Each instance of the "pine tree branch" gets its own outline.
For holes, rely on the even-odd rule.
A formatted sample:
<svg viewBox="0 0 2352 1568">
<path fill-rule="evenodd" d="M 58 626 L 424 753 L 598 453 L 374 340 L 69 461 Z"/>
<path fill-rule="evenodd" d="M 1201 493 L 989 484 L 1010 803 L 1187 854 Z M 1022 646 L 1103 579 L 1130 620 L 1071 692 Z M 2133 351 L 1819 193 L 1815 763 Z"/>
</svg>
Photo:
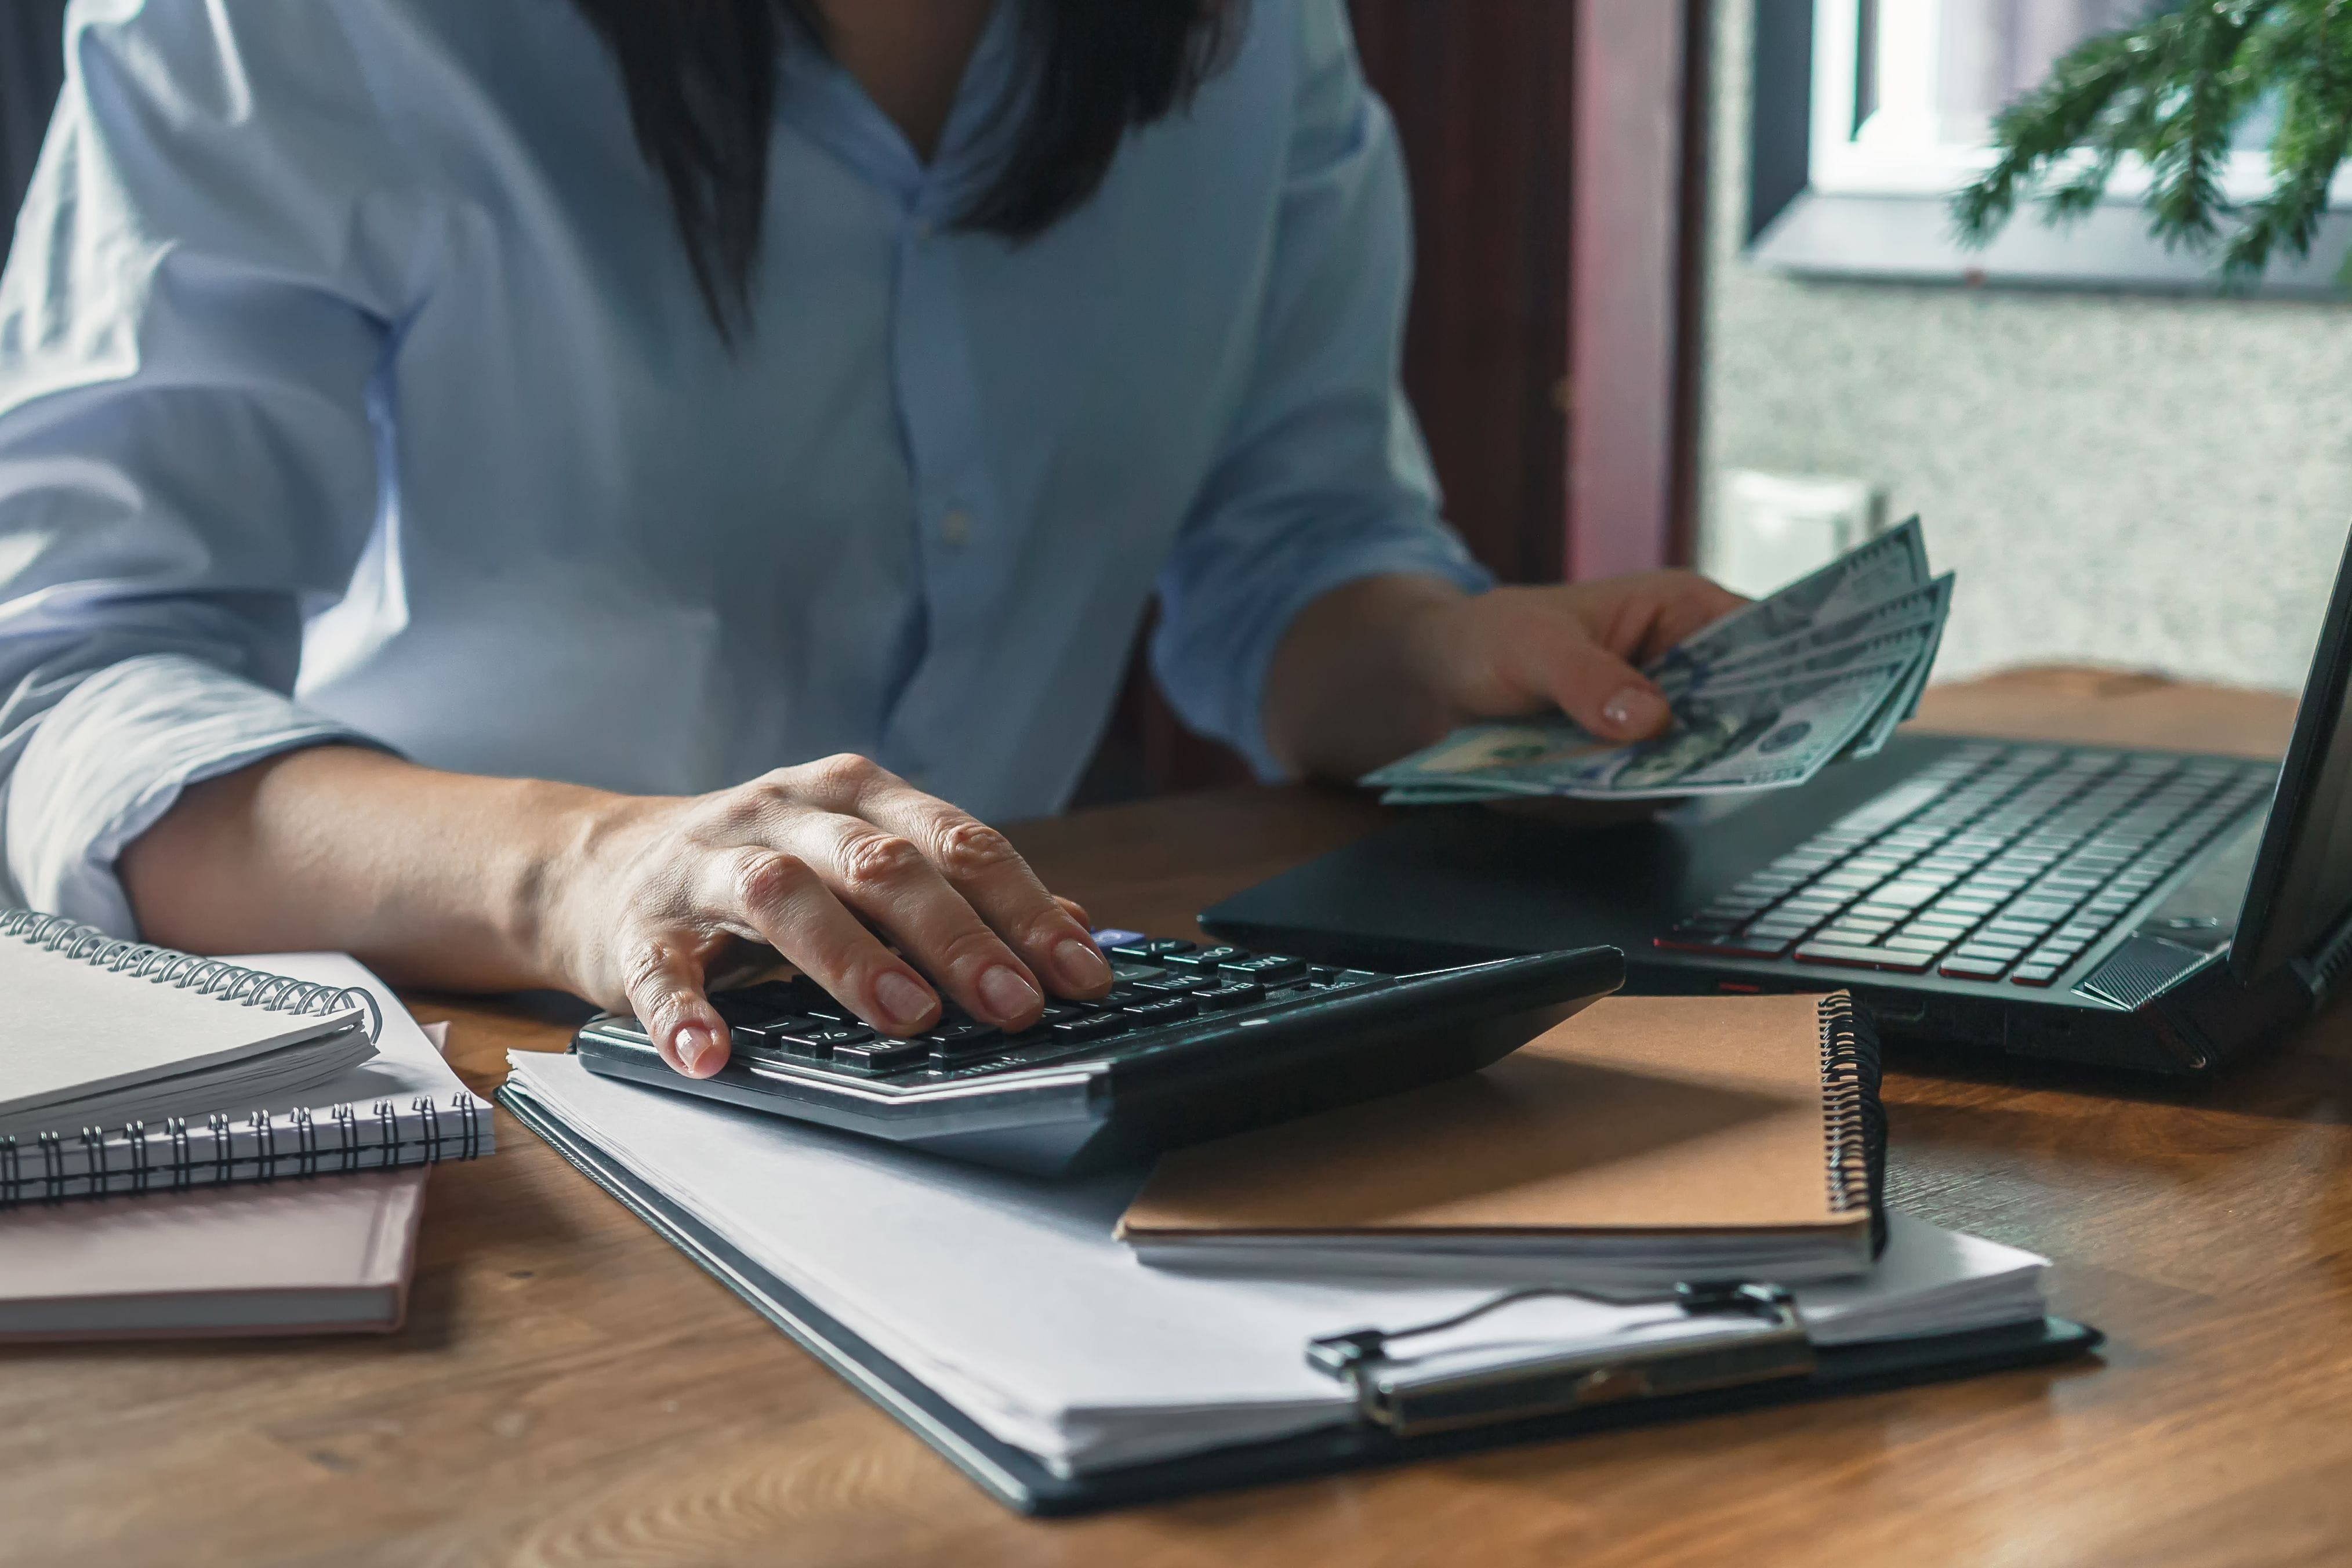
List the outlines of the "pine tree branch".
<svg viewBox="0 0 2352 1568">
<path fill-rule="evenodd" d="M 2261 274 L 2282 247 L 2298 258 L 2306 258 L 2327 209 L 2334 173 L 2352 149 L 2352 16 L 2345 16 L 2343 0 L 2300 5 L 2260 43 L 2254 68 L 2279 83 L 2281 119 L 2270 150 L 2273 191 L 2252 208 L 2224 256 L 2225 276 L 2241 281 Z"/>
<path fill-rule="evenodd" d="M 2036 184 L 2051 163 L 2087 137 L 2132 79 L 2134 62 L 2126 37 L 2114 34 L 2086 42 L 2060 61 L 2050 80 L 1998 114 L 1992 130 L 1999 154 L 1993 168 L 1955 197 L 1955 215 L 1963 235 L 1975 244 L 1987 243 L 2012 216 L 2021 191 Z"/>
<path fill-rule="evenodd" d="M 1988 244 L 2028 198 L 2042 206 L 2044 222 L 2074 222 L 2097 205 L 2125 159 L 2137 158 L 2149 169 L 2150 185 L 2144 202 L 2152 233 L 2169 247 L 2206 248 L 2223 239 L 2223 276 L 2239 279 L 2261 273 L 2280 252 L 2306 257 L 2326 214 L 2334 174 L 2352 153 L 2352 0 L 2185 0 L 2136 25 L 2086 41 L 2058 61 L 2047 81 L 1995 117 L 1993 166 L 1952 198 L 1952 214 L 1964 244 Z M 2228 200 L 2222 182 L 2237 128 L 2255 105 L 2274 95 L 2281 117 L 2271 148 L 2271 190 L 2240 214 Z"/>
<path fill-rule="evenodd" d="M 2227 0 L 2221 4 L 2189 5 L 2150 26 L 2168 34 L 2173 109 L 2158 117 L 2154 144 L 2140 149 L 2150 165 L 2152 184 L 2147 205 L 2152 216 L 2151 228 L 2168 249 L 2185 243 L 2196 247 L 2210 241 L 2229 206 L 2221 190 L 2221 171 L 2230 153 L 2232 132 L 2257 95 L 2249 93 L 2240 58 L 2250 34 L 2279 0 Z"/>
</svg>

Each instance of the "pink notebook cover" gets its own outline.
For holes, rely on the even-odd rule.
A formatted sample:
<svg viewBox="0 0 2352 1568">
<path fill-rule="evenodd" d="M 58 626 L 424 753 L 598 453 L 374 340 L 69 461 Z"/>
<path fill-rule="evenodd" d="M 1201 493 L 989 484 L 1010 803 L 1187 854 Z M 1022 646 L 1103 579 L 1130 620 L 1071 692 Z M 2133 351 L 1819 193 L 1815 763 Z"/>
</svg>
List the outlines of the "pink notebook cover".
<svg viewBox="0 0 2352 1568">
<path fill-rule="evenodd" d="M 292 1181 L 70 1202 L 0 1213 L 0 1342 L 394 1331 L 403 1320 L 429 1165 Z M 445 1047 L 445 1026 L 426 1032 Z"/>
</svg>

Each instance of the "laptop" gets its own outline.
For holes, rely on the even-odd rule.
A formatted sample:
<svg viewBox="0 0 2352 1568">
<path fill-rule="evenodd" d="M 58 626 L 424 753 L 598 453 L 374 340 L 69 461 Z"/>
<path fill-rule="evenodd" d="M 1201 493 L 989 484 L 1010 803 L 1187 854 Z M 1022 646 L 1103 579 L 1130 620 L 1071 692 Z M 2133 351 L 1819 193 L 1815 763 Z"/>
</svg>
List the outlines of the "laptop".
<svg viewBox="0 0 2352 1568">
<path fill-rule="evenodd" d="M 1900 733 L 1877 757 L 1832 768 L 1801 789 L 1686 804 L 1633 825 L 1586 830 L 1479 806 L 1435 807 L 1210 908 L 1201 922 L 1218 936 L 1255 948 L 1394 971 L 1606 943 L 1626 952 L 1629 990 L 1671 994 L 1853 990 L 1893 1037 L 1927 1038 L 2012 1054 L 2175 1073 L 2201 1073 L 2290 1029 L 2321 1005 L 2352 952 L 2352 741 L 2346 712 L 2352 640 L 2352 548 L 2347 548 L 2283 764 L 2190 753 Z"/>
</svg>

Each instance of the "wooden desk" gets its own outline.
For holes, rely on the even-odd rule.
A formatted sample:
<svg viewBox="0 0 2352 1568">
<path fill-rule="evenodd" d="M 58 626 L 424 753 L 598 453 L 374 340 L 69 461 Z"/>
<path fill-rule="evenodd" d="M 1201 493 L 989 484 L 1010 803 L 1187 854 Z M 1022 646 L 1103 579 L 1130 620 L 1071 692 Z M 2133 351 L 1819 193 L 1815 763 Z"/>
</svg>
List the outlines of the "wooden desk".
<svg viewBox="0 0 2352 1568">
<path fill-rule="evenodd" d="M 709 1563 L 1394 1564 L 1475 1559 L 1485 1566 L 1663 1564 L 2345 1563 L 2352 1554 L 2352 1037 L 2340 1016 L 2294 1044 L 2197 1089 L 1983 1065 L 1963 1076 L 1891 1076 L 1895 1200 L 1918 1213 L 2055 1257 L 2055 1302 L 2112 1335 L 2105 1361 L 1244 1493 L 1084 1521 L 1030 1523 L 1003 1512 L 505 1119 L 496 1159 L 436 1174 L 409 1328 L 392 1339 L 56 1349 L 0 1353 L 0 1561 L 11 1563 Z M 1274 789 L 1190 797 L 1031 826 L 1016 835 L 1050 881 L 1107 921 L 1178 932 L 1206 902 L 1373 826 L 1378 810 L 1336 795 Z M 2275 752 L 2291 720 L 2289 700 L 2084 672 L 2042 672 L 1933 692 L 1925 717 L 1944 728 Z M 421 1001 L 423 1016 L 450 1018 L 467 1076 L 487 1089 L 510 1046 L 556 1048 L 562 1032 L 488 1007 Z"/>
</svg>

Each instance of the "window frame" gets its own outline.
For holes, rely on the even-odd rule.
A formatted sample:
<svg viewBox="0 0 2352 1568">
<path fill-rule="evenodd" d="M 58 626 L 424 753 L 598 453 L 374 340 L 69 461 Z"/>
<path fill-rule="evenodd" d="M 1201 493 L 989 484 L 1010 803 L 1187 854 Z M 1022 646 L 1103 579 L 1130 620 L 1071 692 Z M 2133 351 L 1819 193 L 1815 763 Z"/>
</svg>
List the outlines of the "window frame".
<svg viewBox="0 0 2352 1568">
<path fill-rule="evenodd" d="M 2144 166 L 2119 167 L 2105 199 L 2074 225 L 2053 228 L 2028 204 L 1989 246 L 1972 250 L 1960 245 L 1949 216 L 1949 193 L 1990 162 L 1990 150 L 1956 148 L 1925 155 L 1858 145 L 1852 135 L 1859 71 L 1860 0 L 1754 0 L 1747 256 L 1759 266 L 1801 277 L 2186 294 L 2222 293 L 2213 252 L 2168 247 L 2149 234 L 2138 201 L 2147 187 Z M 2257 297 L 2343 300 L 2336 275 L 2352 244 L 2352 210 L 2327 216 L 2308 258 L 2279 257 L 2263 278 L 2235 289 Z M 2268 189 L 2267 162 L 2259 152 L 2234 155 L 2223 188 L 2233 201 Z M 2335 191 L 2338 206 L 2352 205 L 2352 174 L 2339 174 Z"/>
</svg>

